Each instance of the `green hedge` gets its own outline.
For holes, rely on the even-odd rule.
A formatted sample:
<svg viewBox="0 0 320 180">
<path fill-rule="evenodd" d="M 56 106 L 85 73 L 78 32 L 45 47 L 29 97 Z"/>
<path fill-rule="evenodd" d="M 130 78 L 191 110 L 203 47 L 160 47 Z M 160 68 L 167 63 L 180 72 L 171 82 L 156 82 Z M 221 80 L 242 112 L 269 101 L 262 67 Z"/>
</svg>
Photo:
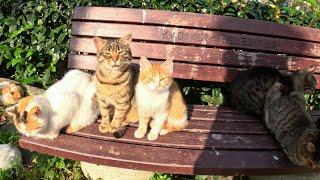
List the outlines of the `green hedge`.
<svg viewBox="0 0 320 180">
<path fill-rule="evenodd" d="M 310 10 L 298 10 L 294 7 L 290 7 L 283 1 L 270 1 L 264 4 L 257 1 L 237 0 L 175 0 L 171 1 L 165 0 L 122 0 L 98 1 L 94 0 L 82 1 L 78 0 L 60 1 L 30 0 L 25 1 L 21 0 L 0 0 L 0 5 L 1 9 L 0 14 L 0 71 L 2 76 L 11 76 L 15 79 L 23 83 L 46 87 L 51 84 L 64 73 L 70 33 L 72 11 L 75 5 L 89 6 L 93 5 L 98 6 L 108 6 L 159 9 L 202 13 L 222 15 L 265 20 L 289 24 L 294 24 L 319 28 L 320 27 L 318 6 L 313 5 Z"/>
</svg>

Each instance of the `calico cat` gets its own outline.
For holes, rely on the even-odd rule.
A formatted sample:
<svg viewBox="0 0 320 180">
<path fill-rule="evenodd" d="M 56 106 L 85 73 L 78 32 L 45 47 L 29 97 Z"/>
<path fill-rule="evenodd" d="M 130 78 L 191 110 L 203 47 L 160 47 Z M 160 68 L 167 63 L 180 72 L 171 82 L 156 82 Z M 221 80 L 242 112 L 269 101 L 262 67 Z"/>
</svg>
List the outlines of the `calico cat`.
<svg viewBox="0 0 320 180">
<path fill-rule="evenodd" d="M 159 132 L 161 136 L 168 133 L 168 132 L 181 130 L 188 125 L 187 116 L 187 109 L 182 95 L 177 84 L 172 78 L 173 68 L 173 63 L 172 59 L 168 59 L 162 64 L 151 64 L 146 57 L 141 57 L 140 62 L 140 72 L 138 82 L 135 88 L 137 105 L 139 116 L 139 126 L 133 135 L 137 138 L 142 138 L 145 134 L 147 130 L 149 121 L 151 120 L 150 124 L 151 130 L 147 137 L 150 141 L 158 139 Z"/>
<path fill-rule="evenodd" d="M 299 70 L 289 75 L 287 74 L 282 74 L 277 70 L 273 68 L 269 67 L 255 67 L 242 72 L 230 83 L 226 93 L 227 104 L 243 112 L 249 113 L 253 115 L 262 116 L 265 99 L 267 93 L 276 82 L 283 84 L 285 88 L 283 88 L 283 93 L 288 94 L 298 88 L 296 84 L 304 85 L 304 91 L 309 93 L 315 91 L 315 86 L 317 82 L 313 75 L 314 67 L 311 67 L 304 70 Z M 295 83 L 298 81 L 304 83 Z"/>
<path fill-rule="evenodd" d="M 15 104 L 24 96 L 24 92 L 21 86 L 15 83 L 7 81 L 3 81 L 1 82 L 0 83 L 0 105 L 6 106 L 10 106 Z"/>
<path fill-rule="evenodd" d="M 304 165 L 310 168 L 316 168 L 320 148 L 319 135 L 319 131 L 305 107 L 305 101 L 303 91 L 304 91 L 303 87 L 300 83 L 299 88 L 292 92 L 288 95 L 284 95 L 282 92 L 285 87 L 281 84 L 277 82 L 273 85 L 269 91 L 266 96 L 264 110 L 264 121 L 266 125 L 273 134 L 280 144 L 284 151 L 292 162 L 297 164 Z"/>
<path fill-rule="evenodd" d="M 97 54 L 98 66 L 96 70 L 96 91 L 102 118 L 99 128 L 101 133 L 111 132 L 115 137 L 119 138 L 123 136 L 125 130 L 126 118 L 129 122 L 131 118 L 127 116 L 132 114 L 130 112 L 132 105 L 132 100 L 134 93 L 134 87 L 136 83 L 138 71 L 131 62 L 132 57 L 131 53 L 130 44 L 132 40 L 132 34 L 126 34 L 120 39 L 110 41 L 97 37 L 94 38 L 94 42 L 97 50 Z M 110 112 L 113 105 L 114 109 L 114 114 L 111 122 Z"/>
<path fill-rule="evenodd" d="M 99 113 L 97 102 L 94 101 L 95 93 L 95 84 L 93 80 L 93 76 L 79 70 L 71 70 L 59 81 L 53 85 L 42 95 L 28 96 L 20 100 L 19 103 L 14 106 L 7 108 L 6 112 L 13 117 L 14 124 L 18 131 L 27 136 L 32 137 L 53 139 L 58 136 L 61 129 L 67 126 L 67 133 L 71 133 L 91 124 L 96 120 Z"/>
</svg>

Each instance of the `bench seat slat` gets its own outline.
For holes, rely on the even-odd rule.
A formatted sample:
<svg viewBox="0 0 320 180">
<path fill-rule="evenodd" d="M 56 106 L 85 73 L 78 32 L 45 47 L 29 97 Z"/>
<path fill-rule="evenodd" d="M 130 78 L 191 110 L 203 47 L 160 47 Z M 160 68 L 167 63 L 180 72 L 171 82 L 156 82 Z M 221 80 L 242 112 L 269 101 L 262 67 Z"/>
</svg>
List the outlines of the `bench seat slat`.
<svg viewBox="0 0 320 180">
<path fill-rule="evenodd" d="M 236 77 L 241 69 L 237 68 L 233 68 L 220 66 L 213 66 L 197 64 L 179 63 L 178 62 L 174 64 L 174 68 L 173 77 L 181 79 L 188 79 L 206 81 L 225 82 L 229 82 Z M 85 69 L 94 70 L 96 66 L 96 55 L 84 55 L 68 54 L 68 67 L 70 68 Z M 315 76 L 318 82 L 320 82 L 320 75 L 316 74 Z M 320 83 L 317 83 L 316 89 L 320 89 Z M 133 62 L 139 62 L 136 58 Z"/>
<path fill-rule="evenodd" d="M 182 149 L 148 146 L 115 142 L 111 141 L 105 141 L 63 134 L 55 140 L 34 139 L 25 137 L 20 138 L 20 143 L 23 148 L 27 148 L 36 151 L 52 155 L 59 156 L 103 165 L 142 170 L 180 174 L 210 174 L 233 175 L 256 175 L 281 174 L 305 172 L 311 172 L 311 170 L 298 166 L 292 165 L 282 151 L 238 151 L 206 150 Z"/>
<path fill-rule="evenodd" d="M 98 124 L 94 124 L 78 132 L 75 132 L 74 135 L 78 136 L 110 141 L 114 141 L 126 143 L 131 144 L 138 144 L 151 146 L 172 147 L 178 148 L 197 149 L 211 149 L 214 147 L 215 149 L 232 150 L 279 150 L 280 148 L 276 141 L 272 138 L 266 133 L 261 135 L 253 134 L 241 134 L 241 132 L 234 134 L 230 133 L 203 133 L 206 131 L 200 129 L 189 132 L 187 130 L 180 132 L 176 132 L 170 133 L 165 136 L 160 136 L 158 140 L 153 142 L 147 141 L 146 139 L 147 133 L 143 139 L 138 139 L 134 138 L 134 131 L 137 129 L 130 126 L 123 137 L 119 139 L 115 139 L 110 133 L 103 134 L 98 131 L 97 132 Z M 224 122 L 224 126 L 228 126 L 229 123 Z"/>
<path fill-rule="evenodd" d="M 92 36 L 98 36 L 112 38 L 119 38 L 124 34 L 129 32 L 132 33 L 134 39 L 141 40 L 159 42 L 164 42 L 178 44 L 204 46 L 209 46 L 222 47 L 246 49 L 261 51 L 294 54 L 313 57 L 320 57 L 319 43 L 294 40 L 282 39 L 270 37 L 250 35 L 216 31 L 211 31 L 196 29 L 176 28 L 160 26 L 150 26 L 126 24 L 92 22 L 82 22 L 74 21 L 72 25 L 71 35 Z"/>
<path fill-rule="evenodd" d="M 236 117 L 239 115 L 245 119 L 246 115 L 233 111 L 230 108 L 193 105 L 188 106 L 189 111 L 197 112 L 191 115 L 190 126 L 183 131 L 170 133 L 164 136 L 160 136 L 158 140 L 154 142 L 147 141 L 145 137 L 142 139 L 135 139 L 133 135 L 137 125 L 134 124 L 129 127 L 123 138 L 117 139 L 110 134 L 101 134 L 98 130 L 97 123 L 72 134 L 61 134 L 57 139 L 53 140 L 36 139 L 25 137 L 20 138 L 21 147 L 44 153 L 99 164 L 111 166 L 152 171 L 183 174 L 194 174 L 251 175 L 286 174 L 294 173 L 316 171 L 293 165 L 287 158 L 273 137 L 268 134 L 261 121 L 249 116 L 252 122 L 241 120 L 237 121 L 219 120 L 220 117 Z M 260 131 L 265 133 L 259 134 L 241 133 L 241 128 L 246 131 L 254 131 L 256 127 L 261 127 Z M 202 116 L 201 112 L 212 116 L 211 120 L 195 120 L 197 116 Z M 226 132 L 217 133 L 202 131 L 216 128 L 219 132 L 225 128 Z M 310 111 L 314 118 L 318 118 L 320 115 L 319 111 Z M 187 130 L 193 128 L 198 130 L 193 131 Z M 222 125 L 216 126 L 217 122 Z M 232 131 L 233 127 L 238 130 Z"/>
<path fill-rule="evenodd" d="M 73 20 L 80 20 L 103 21 L 129 23 L 152 24 L 168 26 L 187 27 L 194 27 L 212 30 L 222 30 L 264 35 L 285 37 L 313 41 L 320 42 L 320 30 L 306 27 L 287 25 L 271 22 L 256 20 L 236 18 L 234 17 L 210 15 L 180 12 L 149 10 L 122 8 L 94 7 L 77 7 L 74 9 Z"/>
<path fill-rule="evenodd" d="M 294 56 L 281 55 L 265 53 L 244 51 L 240 51 L 216 48 L 193 47 L 187 46 L 176 45 L 166 44 L 162 44 L 138 42 L 132 42 L 131 46 L 132 52 L 133 57 L 138 58 L 142 56 L 146 56 L 147 58 L 163 60 L 168 59 L 166 58 L 171 57 L 175 60 L 198 64 L 200 63 L 207 64 L 225 65 L 240 66 L 250 66 L 254 65 L 259 66 L 267 66 L 274 67 L 287 70 L 292 71 L 296 70 L 300 68 L 304 68 L 308 67 L 312 65 L 318 65 L 319 59 Z M 70 51 L 85 53 L 96 54 L 96 49 L 92 38 L 72 37 L 70 41 Z M 320 72 L 320 70 L 317 69 L 316 72 Z"/>
</svg>

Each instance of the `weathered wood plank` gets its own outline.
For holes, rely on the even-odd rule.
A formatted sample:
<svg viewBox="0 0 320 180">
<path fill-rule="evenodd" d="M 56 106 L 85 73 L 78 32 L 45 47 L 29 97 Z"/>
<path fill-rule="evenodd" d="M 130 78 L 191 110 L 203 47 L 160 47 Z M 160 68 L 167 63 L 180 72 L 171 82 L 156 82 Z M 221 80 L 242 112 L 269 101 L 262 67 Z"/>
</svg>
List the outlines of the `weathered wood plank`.
<svg viewBox="0 0 320 180">
<path fill-rule="evenodd" d="M 284 25 L 282 24 L 264 21 L 238 18 L 225 16 L 210 15 L 180 12 L 154 10 L 119 8 L 97 7 L 76 7 L 74 10 L 73 19 L 78 20 L 83 20 L 106 21 L 112 22 L 135 23 L 158 25 L 171 26 L 185 27 L 202 28 L 211 30 L 230 31 L 234 31 L 244 33 L 248 33 L 271 36 L 277 36 L 297 39 L 320 42 L 320 30 L 312 28 L 290 25 Z"/>
<path fill-rule="evenodd" d="M 225 82 L 229 82 L 237 76 L 241 69 L 237 68 L 224 67 L 218 66 L 203 65 L 199 65 L 183 63 L 175 63 L 174 68 L 173 77 L 181 79 L 199 80 L 204 81 Z M 88 69 L 93 70 L 96 68 L 96 56 L 92 55 L 77 55 L 69 54 L 68 59 L 68 68 Z M 315 75 L 318 82 L 316 88 L 320 90 L 320 75 Z M 133 62 L 138 62 L 138 60 L 134 60 Z"/>
<path fill-rule="evenodd" d="M 277 142 L 268 134 L 244 134 L 240 131 L 234 134 L 228 133 L 202 133 L 202 131 L 206 131 L 209 129 L 215 129 L 209 127 L 205 127 L 204 126 L 205 130 L 200 129 L 188 132 L 189 127 L 186 131 L 177 132 L 173 132 L 163 136 L 160 136 L 158 140 L 151 142 L 146 139 L 147 133 L 143 139 L 138 139 L 134 138 L 134 132 L 137 128 L 129 127 L 123 137 L 119 139 L 114 138 L 111 133 L 102 134 L 98 130 L 98 124 L 96 123 L 77 132 L 73 133 L 73 135 L 90 138 L 120 142 L 130 144 L 138 144 L 151 146 L 168 147 L 180 148 L 195 149 L 211 149 L 213 148 L 227 150 L 279 150 L 280 148 Z M 247 124 L 250 127 L 256 129 L 254 125 Z M 229 123 L 224 122 L 224 126 L 229 126 Z M 224 131 L 220 130 L 217 126 L 217 131 Z"/>
<path fill-rule="evenodd" d="M 20 140 L 20 145 L 24 148 L 43 153 L 98 164 L 117 167 L 158 172 L 172 173 L 177 174 L 208 174 L 231 175 L 251 175 L 286 174 L 304 172 L 311 172 L 312 170 L 297 166 L 292 165 L 282 151 L 234 151 L 182 149 L 168 148 L 130 144 L 99 140 L 67 135 L 62 135 L 54 140 L 35 139 L 29 138 L 23 136 Z"/>
<path fill-rule="evenodd" d="M 226 65 L 239 66 L 265 66 L 274 67 L 278 69 L 281 69 L 293 71 L 302 68 L 302 69 L 311 66 L 311 65 L 316 66 L 318 65 L 319 61 L 318 59 L 294 56 L 290 56 L 256 52 L 242 51 L 223 49 L 215 48 L 193 47 L 177 45 L 163 44 L 150 43 L 140 42 L 132 42 L 131 46 L 132 52 L 133 57 L 138 58 L 142 56 L 146 56 L 147 58 L 164 60 L 169 57 L 175 60 L 188 62 L 198 64 L 202 63 L 205 64 L 214 64 L 228 66 Z M 88 38 L 72 37 L 70 41 L 70 51 L 80 52 L 87 53 L 96 54 L 96 49 L 92 38 Z M 315 71 L 320 73 L 320 68 Z"/>
<path fill-rule="evenodd" d="M 233 33 L 216 31 L 200 30 L 196 29 L 176 28 L 161 26 L 150 26 L 126 24 L 107 23 L 89 22 L 73 22 L 71 33 L 72 35 L 93 36 L 97 36 L 113 38 L 119 38 L 124 34 L 129 32 L 133 34 L 133 38 L 137 40 L 161 42 L 189 45 L 223 47 L 254 50 L 259 51 L 293 54 L 314 57 L 320 57 L 320 44 L 318 43 L 294 40 L 283 39 L 261 36 Z"/>
</svg>

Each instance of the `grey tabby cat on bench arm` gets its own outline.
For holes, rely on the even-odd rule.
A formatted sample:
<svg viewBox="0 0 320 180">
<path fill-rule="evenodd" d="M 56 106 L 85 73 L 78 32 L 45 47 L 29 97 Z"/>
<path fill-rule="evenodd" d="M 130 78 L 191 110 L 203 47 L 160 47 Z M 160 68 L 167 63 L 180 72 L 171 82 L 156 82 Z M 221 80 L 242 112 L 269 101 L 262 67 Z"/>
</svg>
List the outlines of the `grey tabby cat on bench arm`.
<svg viewBox="0 0 320 180">
<path fill-rule="evenodd" d="M 314 168 L 318 167 L 319 145 L 319 131 L 305 107 L 304 93 L 314 93 L 317 82 L 313 74 L 315 68 L 313 67 L 297 71 L 289 75 L 282 74 L 276 69 L 268 67 L 255 67 L 240 73 L 238 77 L 230 84 L 228 93 L 230 94 L 228 103 L 235 108 L 241 111 L 262 117 L 269 130 L 273 133 L 290 160 L 294 163 L 306 166 L 310 168 Z"/>
<path fill-rule="evenodd" d="M 310 168 L 317 168 L 318 166 L 319 146 L 319 131 L 305 107 L 305 101 L 303 91 L 297 89 L 288 95 L 283 95 L 282 91 L 284 87 L 281 83 L 275 83 L 267 94 L 265 102 L 264 113 L 265 113 L 264 118 L 265 123 L 280 144 L 284 151 L 292 162 L 297 164 L 304 165 Z"/>
</svg>

